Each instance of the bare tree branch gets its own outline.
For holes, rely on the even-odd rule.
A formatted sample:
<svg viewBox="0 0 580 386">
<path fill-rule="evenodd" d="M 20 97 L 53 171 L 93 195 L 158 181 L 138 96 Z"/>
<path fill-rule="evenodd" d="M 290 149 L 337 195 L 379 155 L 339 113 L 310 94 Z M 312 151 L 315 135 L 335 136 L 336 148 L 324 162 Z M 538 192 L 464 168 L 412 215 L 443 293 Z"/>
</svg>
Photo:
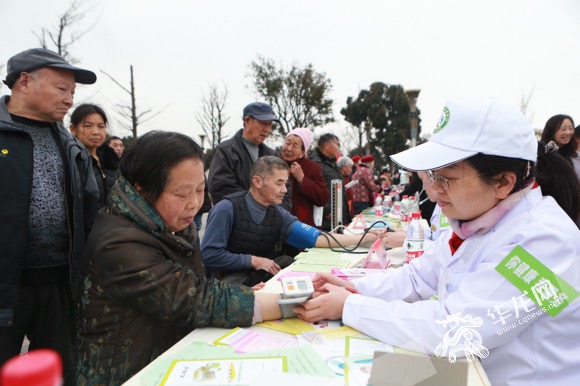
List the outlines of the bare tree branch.
<svg viewBox="0 0 580 386">
<path fill-rule="evenodd" d="M 530 122 L 533 121 L 534 114 L 532 113 L 528 113 L 528 107 L 534 92 L 534 88 L 532 86 L 532 88 L 527 95 L 525 94 L 523 90 L 522 89 L 520 104 L 520 109 L 523 114 L 527 117 Z"/>
<path fill-rule="evenodd" d="M 145 119 L 141 120 L 142 119 L 139 119 L 139 123 L 144 123 L 148 122 L 163 112 L 169 107 L 170 107 L 172 103 L 168 104 L 164 107 L 158 111 L 154 113 Z M 154 110 L 150 109 L 138 115 L 138 118 L 140 118 L 144 115 L 152 112 Z"/>
<path fill-rule="evenodd" d="M 86 8 L 84 0 L 73 0 L 67 10 L 59 17 L 58 25 L 50 29 L 45 27 L 41 28 L 39 32 L 33 32 L 38 39 L 41 47 L 49 49 L 53 48 L 56 52 L 66 60 L 72 63 L 79 62 L 72 55 L 70 51 L 72 45 L 79 41 L 80 39 L 94 28 L 100 16 L 88 27 L 81 30 L 73 29 L 80 24 L 87 14 L 91 14 L 91 11 L 95 9 L 98 4 Z M 48 46 L 50 42 L 53 46 Z"/>
<path fill-rule="evenodd" d="M 205 138 L 208 139 L 210 148 L 214 149 L 221 141 L 223 137 L 223 128 L 230 118 L 230 117 L 225 114 L 225 107 L 227 103 L 227 99 L 229 94 L 228 88 L 224 86 L 221 92 L 216 84 L 209 84 L 209 95 L 202 97 L 202 111 L 196 114 L 196 119 L 205 134 Z"/>
<path fill-rule="evenodd" d="M 102 70 L 99 70 L 124 91 L 128 93 L 130 97 L 131 103 L 130 105 L 117 104 L 115 109 L 117 113 L 130 122 L 130 124 L 123 124 L 120 120 L 121 125 L 125 127 L 130 127 L 130 131 L 132 132 L 133 138 L 137 138 L 138 134 L 137 132 L 139 124 L 144 123 L 152 119 L 168 108 L 170 104 L 166 106 L 146 119 L 142 119 L 145 115 L 153 113 L 151 108 L 144 111 L 137 113 L 135 86 L 133 71 L 133 66 L 130 64 L 130 84 L 129 88 L 126 87 L 109 74 Z"/>
<path fill-rule="evenodd" d="M 126 88 L 113 77 L 107 73 L 103 70 L 101 70 L 99 71 L 108 77 L 117 85 L 126 92 L 130 95 L 131 95 L 131 91 Z"/>
<path fill-rule="evenodd" d="M 346 127 L 341 137 L 341 146 L 343 146 L 345 150 L 348 149 L 354 149 L 359 147 L 359 138 L 362 134 L 362 129 L 359 128 L 349 123 L 349 127 Z M 348 156 L 348 153 L 343 154 Z"/>
</svg>

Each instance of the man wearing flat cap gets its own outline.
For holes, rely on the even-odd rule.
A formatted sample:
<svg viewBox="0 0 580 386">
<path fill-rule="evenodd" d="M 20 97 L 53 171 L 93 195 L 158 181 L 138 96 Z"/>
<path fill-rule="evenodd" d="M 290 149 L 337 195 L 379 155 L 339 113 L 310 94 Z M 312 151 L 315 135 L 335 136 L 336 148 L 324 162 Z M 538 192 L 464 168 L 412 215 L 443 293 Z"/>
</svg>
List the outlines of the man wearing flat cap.
<svg viewBox="0 0 580 386">
<path fill-rule="evenodd" d="M 0 244 L 2 249 L 0 263 L 0 366 L 10 358 L 19 354 L 25 334 L 30 342 L 29 349 L 48 348 L 56 350 L 63 361 L 65 385 L 74 384 L 73 338 L 75 334 L 71 286 L 76 286 L 78 260 L 96 212 L 98 191 L 88 152 L 63 126 L 62 120 L 72 106 L 76 83 L 91 84 L 97 80 L 93 72 L 73 66 L 57 54 L 45 49 L 38 48 L 24 51 L 10 58 L 7 64 L 7 75 L 4 82 L 12 91 L 0 99 L 0 180 L 5 185 L 0 191 Z"/>
<path fill-rule="evenodd" d="M 352 188 L 354 213 L 356 215 L 360 213 L 365 209 L 373 205 L 373 192 L 377 193 L 382 192 L 382 188 L 374 182 L 373 170 L 374 166 L 374 157 L 371 155 L 366 155 L 361 158 L 361 162 L 358 169 L 352 176 L 352 180 L 358 180 L 358 184 Z"/>
<path fill-rule="evenodd" d="M 269 104 L 261 102 L 254 102 L 247 105 L 243 110 L 243 127 L 232 138 L 222 142 L 217 147 L 210 166 L 208 179 L 209 191 L 214 204 L 231 194 L 243 191 L 248 191 L 251 185 L 250 170 L 254 162 L 260 157 L 275 154 L 274 150 L 263 143 L 272 131 L 272 123 L 280 121 Z M 287 210 L 291 210 L 291 185 L 281 205 Z"/>
</svg>

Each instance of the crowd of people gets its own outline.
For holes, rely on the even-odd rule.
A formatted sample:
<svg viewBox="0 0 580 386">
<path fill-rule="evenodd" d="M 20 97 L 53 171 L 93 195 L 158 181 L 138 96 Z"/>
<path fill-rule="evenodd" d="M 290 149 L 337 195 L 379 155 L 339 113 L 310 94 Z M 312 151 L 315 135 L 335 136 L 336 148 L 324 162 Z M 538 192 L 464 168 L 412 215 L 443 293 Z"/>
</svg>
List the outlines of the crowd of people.
<svg viewBox="0 0 580 386">
<path fill-rule="evenodd" d="M 580 290 L 580 129 L 569 115 L 558 114 L 547 120 L 539 143 L 529 123 L 518 110 L 492 98 L 450 99 L 430 141 L 395 155 L 378 171 L 373 154 L 350 155 L 334 133 L 321 134 L 315 144 L 312 128 L 294 128 L 287 133 L 279 153 L 265 144 L 279 118 L 269 104 L 255 101 L 242 108 L 242 128 L 216 148 L 208 171 L 204 170 L 204 150 L 186 134 L 154 130 L 135 139 L 126 149 L 122 139 L 108 134 L 109 120 L 102 107 L 87 102 L 72 110 L 68 131 L 62 123 L 72 106 L 76 84 L 94 84 L 97 76 L 92 71 L 73 66 L 57 54 L 47 49 L 28 49 L 8 59 L 5 83 L 12 92 L 0 98 L 0 177 L 12 187 L 2 190 L 0 243 L 4 246 L 0 263 L 0 365 L 20 353 L 25 336 L 30 342 L 28 349 L 49 348 L 58 352 L 64 365 L 64 385 L 121 384 L 194 329 L 207 326 L 224 327 L 249 326 L 257 322 L 295 316 L 311 322 L 334 318 L 386 343 L 430 354 L 440 354 L 445 328 L 438 321 L 463 313 L 473 318 L 489 319 L 489 312 L 515 299 L 528 311 L 531 296 L 495 269 L 517 251 L 530 269 L 542 265 L 566 296 L 559 298 L 557 317 L 542 315 L 521 328 L 498 335 L 495 323 L 482 328 L 479 354 L 492 383 L 523 384 L 533 378 L 536 384 L 559 383 L 574 384 L 580 382 L 580 346 L 574 336 L 580 307 L 575 298 Z M 405 197 L 413 197 L 435 236 L 422 257 L 388 274 L 350 282 L 325 273 L 316 275 L 314 297 L 294 309 L 278 307 L 279 294 L 260 293 L 264 283 L 293 262 L 296 254 L 308 248 L 327 248 L 381 240 L 388 248 L 404 245 L 404 232 L 333 233 L 332 217 L 339 212 L 342 226 L 377 202 Z M 201 214 L 209 211 L 204 236 L 200 240 Z M 342 200 L 332 201 L 332 193 L 341 195 Z M 342 201 L 340 211 L 332 205 Z"/>
</svg>

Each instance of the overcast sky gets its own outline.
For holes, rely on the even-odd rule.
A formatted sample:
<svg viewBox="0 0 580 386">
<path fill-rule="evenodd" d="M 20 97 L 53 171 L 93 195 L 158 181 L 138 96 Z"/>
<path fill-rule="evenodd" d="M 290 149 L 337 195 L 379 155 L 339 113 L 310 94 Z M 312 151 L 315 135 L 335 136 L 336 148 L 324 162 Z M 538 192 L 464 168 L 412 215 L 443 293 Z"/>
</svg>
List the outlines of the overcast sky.
<svg viewBox="0 0 580 386">
<path fill-rule="evenodd" d="M 130 135 L 115 120 L 114 105 L 129 103 L 128 95 L 98 70 L 102 70 L 129 86 L 129 64 L 134 66 L 138 108 L 163 112 L 140 126 L 140 134 L 153 129 L 174 130 L 198 137 L 202 132 L 194 117 L 210 82 L 229 88 L 226 134 L 233 134 L 241 125 L 242 107 L 256 98 L 248 88 L 248 64 L 260 55 L 273 59 L 281 66 L 312 63 L 315 69 L 331 78 L 336 124 L 316 131 L 316 135 L 332 128 L 339 133 L 349 127 L 339 112 L 349 97 L 376 81 L 401 85 L 406 89 L 421 89 L 417 104 L 422 112 L 422 131 L 431 132 L 446 100 L 451 97 L 469 95 L 496 96 L 519 107 L 522 96 L 532 94 L 527 115 L 535 128 L 543 128 L 545 121 L 554 114 L 565 113 L 580 121 L 580 0 L 492 0 L 480 1 L 458 0 L 384 0 L 380 1 L 308 0 L 223 0 L 84 0 L 95 8 L 85 17 L 79 29 L 96 24 L 71 50 L 81 66 L 97 71 L 98 81 L 94 86 L 78 86 L 75 103 L 90 102 L 101 104 L 112 118 L 111 133 L 123 136 Z M 33 33 L 43 27 L 53 27 L 70 4 L 70 0 L 0 0 L 0 23 L 2 30 L 0 62 L 5 64 L 11 56 L 25 49 L 38 46 L 38 40 Z M 0 94 L 10 92 L 5 85 Z"/>
</svg>

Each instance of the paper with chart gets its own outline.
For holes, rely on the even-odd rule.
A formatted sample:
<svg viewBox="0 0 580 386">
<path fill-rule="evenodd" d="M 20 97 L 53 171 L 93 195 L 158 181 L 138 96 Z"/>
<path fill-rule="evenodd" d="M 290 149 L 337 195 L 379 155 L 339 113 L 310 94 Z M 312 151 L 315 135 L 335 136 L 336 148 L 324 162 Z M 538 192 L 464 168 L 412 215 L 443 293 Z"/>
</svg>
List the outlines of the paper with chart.
<svg viewBox="0 0 580 386">
<path fill-rule="evenodd" d="M 173 362 L 168 372 L 161 383 L 162 386 L 188 386 L 198 384 L 207 386 L 234 385 L 249 385 L 264 372 L 283 372 L 287 371 L 286 357 L 268 357 L 266 358 L 250 358 L 244 359 L 240 358 L 224 359 L 179 360 Z"/>
<path fill-rule="evenodd" d="M 348 336 L 345 340 L 345 350 L 344 373 L 345 379 L 349 386 L 363 386 L 367 385 L 370 376 L 373 360 L 374 351 L 388 352 L 392 352 L 394 347 L 371 338 Z"/>
<path fill-rule="evenodd" d="M 294 336 L 286 335 L 276 335 L 264 333 L 253 330 L 244 329 L 237 327 L 215 341 L 214 344 L 219 345 L 224 345 L 232 347 L 239 353 L 248 353 L 273 350 L 276 350 L 298 346 L 298 341 Z"/>
</svg>

